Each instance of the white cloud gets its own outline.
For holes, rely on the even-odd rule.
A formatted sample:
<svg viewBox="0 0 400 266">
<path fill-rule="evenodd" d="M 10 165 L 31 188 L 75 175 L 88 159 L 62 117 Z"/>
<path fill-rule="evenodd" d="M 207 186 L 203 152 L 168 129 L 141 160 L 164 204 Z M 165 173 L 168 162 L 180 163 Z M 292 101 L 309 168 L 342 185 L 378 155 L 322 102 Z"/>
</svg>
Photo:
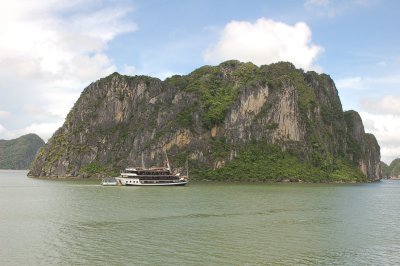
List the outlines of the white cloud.
<svg viewBox="0 0 400 266">
<path fill-rule="evenodd" d="M 7 130 L 4 128 L 5 127 L 0 124 L 0 134 L 3 135 L 3 133 Z M 0 139 L 1 139 L 1 138 L 0 137 Z"/>
<path fill-rule="evenodd" d="M 16 132 L 14 132 L 9 130 L 1 124 L 0 125 L 0 139 L 9 139 L 18 138 L 16 137 L 21 136 Z"/>
<path fill-rule="evenodd" d="M 381 155 L 383 162 L 390 163 L 394 159 L 400 157 L 400 134 L 397 133 L 400 132 L 400 117 L 395 115 L 389 114 L 373 114 L 366 112 L 359 112 L 364 122 L 365 130 L 367 132 L 373 133 L 377 139 L 379 144 L 381 148 Z"/>
<path fill-rule="evenodd" d="M 104 53 L 108 41 L 113 39 L 118 34 L 136 29 L 136 25 L 131 23 L 124 23 L 122 19 L 129 11 L 121 8 L 101 9 L 97 11 L 74 14 L 69 16 L 59 15 L 52 5 L 53 1 L 40 1 L 48 4 L 42 14 L 34 8 L 28 11 L 26 7 L 12 11 L 20 15 L 8 20 L 0 19 L 0 29 L 2 33 L 0 37 L 0 59 L 13 67 L 15 72 L 24 77 L 43 75 L 48 75 L 52 78 L 65 79 L 71 79 L 74 74 L 78 80 L 92 78 L 96 75 L 103 74 L 108 67 L 112 67 L 112 62 Z M 89 75 L 80 75 L 82 71 L 86 73 L 88 68 L 94 68 Z M 3 12 L 8 12 L 7 6 L 1 9 L 0 18 Z M 18 2 L 32 2 L 28 0 L 22 0 Z"/>
<path fill-rule="evenodd" d="M 387 76 L 373 77 L 361 77 L 359 76 L 342 78 L 340 79 L 336 79 L 336 85 L 338 89 L 348 89 L 363 90 L 372 89 L 374 90 L 390 88 L 398 88 L 400 85 L 400 75 L 385 75 Z"/>
<path fill-rule="evenodd" d="M 387 95 L 383 97 L 378 99 L 362 99 L 361 102 L 361 107 L 365 110 L 371 113 L 378 114 L 380 114 L 399 115 L 398 119 L 400 119 L 400 98 L 399 96 L 391 95 Z"/>
<path fill-rule="evenodd" d="M 10 112 L 2 110 L 0 110 L 0 118 L 5 118 L 10 116 L 12 114 Z"/>
<path fill-rule="evenodd" d="M 134 66 L 130 65 L 124 64 L 123 68 L 121 72 L 121 74 L 128 75 L 132 76 L 136 74 L 136 68 Z"/>
<path fill-rule="evenodd" d="M 57 129 L 63 124 L 63 120 L 60 120 L 55 122 L 41 123 L 34 123 L 27 126 L 23 128 L 21 128 L 14 130 L 10 130 L 6 128 L 2 125 L 0 123 L 0 139 L 14 139 L 26 134 L 33 133 L 39 135 L 46 143 L 48 140 Z"/>
<path fill-rule="evenodd" d="M 222 61 L 233 59 L 237 59 L 241 61 L 250 61 L 258 65 L 274 63 L 280 61 L 289 61 L 293 63 L 298 67 L 308 70 L 313 69 L 319 69 L 315 62 L 319 54 L 323 51 L 322 47 L 313 44 L 311 40 L 311 31 L 306 23 L 299 22 L 292 26 L 281 22 L 277 22 L 266 18 L 260 18 L 254 23 L 246 21 L 231 21 L 225 26 L 220 35 L 218 43 L 205 51 L 203 56 L 205 61 L 211 63 L 218 63 Z"/>
<path fill-rule="evenodd" d="M 0 6 L 0 90 L 2 96 L 0 103 L 2 107 L 13 113 L 14 121 L 3 121 L 3 129 L 0 133 L 0 137 L 14 135 L 10 132 L 20 133 L 24 130 L 17 128 L 24 128 L 39 131 L 44 138 L 53 132 L 46 133 L 46 130 L 55 130 L 51 125 L 63 120 L 84 87 L 94 80 L 113 72 L 117 69 L 112 60 L 107 54 L 107 43 L 120 34 L 136 30 L 137 25 L 127 20 L 127 15 L 134 9 L 120 1 L 111 3 L 104 0 L 97 1 L 83 0 L 19 0 L 17 1 L 1 1 Z M 0 114 L 3 118 L 6 113 Z"/>
<path fill-rule="evenodd" d="M 34 133 L 38 135 L 46 142 L 59 127 L 61 127 L 64 121 L 62 120 L 58 120 L 60 121 L 45 123 L 34 123 L 18 131 L 20 133 L 17 135 L 22 135 L 30 133 Z"/>
<path fill-rule="evenodd" d="M 342 89 L 361 89 L 363 84 L 362 82 L 362 78 L 360 77 L 351 77 L 347 78 L 341 79 L 336 80 L 335 85 L 336 83 L 337 88 Z"/>
<path fill-rule="evenodd" d="M 164 70 L 154 74 L 157 77 L 162 80 L 164 80 L 169 77 L 172 77 L 174 75 L 178 75 L 180 74 L 172 71 L 166 70 Z"/>
</svg>

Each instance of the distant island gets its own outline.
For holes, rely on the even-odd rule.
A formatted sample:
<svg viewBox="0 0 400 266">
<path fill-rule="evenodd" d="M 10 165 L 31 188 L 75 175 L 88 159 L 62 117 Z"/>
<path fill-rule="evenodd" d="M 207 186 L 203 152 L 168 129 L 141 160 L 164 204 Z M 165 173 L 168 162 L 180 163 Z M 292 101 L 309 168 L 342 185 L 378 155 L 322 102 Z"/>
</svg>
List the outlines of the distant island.
<svg viewBox="0 0 400 266">
<path fill-rule="evenodd" d="M 162 165 L 165 158 L 163 150 L 167 152 L 173 165 L 183 170 L 187 159 L 191 178 L 199 180 L 264 181 L 278 182 L 282 181 L 331 182 L 367 182 L 381 179 L 380 148 L 374 136 L 365 132 L 361 118 L 355 110 L 344 112 L 334 82 L 328 75 L 297 69 L 291 63 L 283 62 L 262 66 L 231 60 L 216 66 L 204 66 L 185 76 L 175 75 L 165 80 L 144 76 L 126 76 L 114 73 L 91 84 L 84 90 L 67 117 L 62 127 L 57 130 L 49 141 L 38 153 L 28 175 L 59 178 L 68 177 L 85 178 L 117 175 L 124 167 L 141 165 L 143 153 L 146 166 Z"/>
<path fill-rule="evenodd" d="M 394 159 L 388 166 L 386 163 L 382 162 L 382 173 L 384 178 L 391 179 L 400 179 L 400 158 L 396 158 L 398 159 Z"/>
<path fill-rule="evenodd" d="M 28 169 L 31 163 L 34 159 L 37 152 L 45 143 L 40 137 L 35 134 L 27 134 L 16 139 L 8 140 L 0 140 L 0 169 L 10 169 L 23 170 Z"/>
</svg>

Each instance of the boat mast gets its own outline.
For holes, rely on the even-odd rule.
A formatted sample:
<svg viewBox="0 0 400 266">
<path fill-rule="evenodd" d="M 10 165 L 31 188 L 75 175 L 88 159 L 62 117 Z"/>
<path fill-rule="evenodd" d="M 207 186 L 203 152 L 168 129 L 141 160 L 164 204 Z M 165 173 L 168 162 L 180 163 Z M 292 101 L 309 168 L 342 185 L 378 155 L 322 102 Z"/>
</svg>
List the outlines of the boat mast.
<svg viewBox="0 0 400 266">
<path fill-rule="evenodd" d="M 188 159 L 186 159 L 186 174 L 187 180 L 189 178 L 188 165 Z"/>
<path fill-rule="evenodd" d="M 144 160 L 143 151 L 141 155 L 142 163 L 142 168 L 145 169 L 147 169 L 145 167 Z"/>
<path fill-rule="evenodd" d="M 170 166 L 168 157 L 166 152 L 164 149 L 165 157 L 166 155 L 167 164 L 167 168 L 170 172 L 171 171 L 171 167 Z"/>
</svg>

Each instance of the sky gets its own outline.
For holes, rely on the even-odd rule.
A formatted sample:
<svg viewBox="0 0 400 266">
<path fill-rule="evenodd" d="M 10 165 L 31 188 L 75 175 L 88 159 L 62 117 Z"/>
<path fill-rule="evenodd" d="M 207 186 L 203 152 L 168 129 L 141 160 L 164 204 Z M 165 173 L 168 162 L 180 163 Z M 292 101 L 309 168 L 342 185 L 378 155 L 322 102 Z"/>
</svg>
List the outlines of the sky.
<svg viewBox="0 0 400 266">
<path fill-rule="evenodd" d="M 284 1 L 250 0 L 246 1 L 234 0 L 167 0 L 24 0 L 12 1 L 0 0 L 0 139 L 12 139 L 28 133 L 36 133 L 47 141 L 60 126 L 85 87 L 91 83 L 116 71 L 128 75 L 149 75 L 162 79 L 175 74 L 187 74 L 204 65 L 216 65 L 226 60 L 235 59 L 260 65 L 283 61 L 290 61 L 300 68 L 329 74 L 335 81 L 344 110 L 357 110 L 362 117 L 366 131 L 375 135 L 381 147 L 382 160 L 388 163 L 400 156 L 400 38 L 398 27 L 400 23 L 400 2 L 396 0 L 290 0 Z"/>
</svg>

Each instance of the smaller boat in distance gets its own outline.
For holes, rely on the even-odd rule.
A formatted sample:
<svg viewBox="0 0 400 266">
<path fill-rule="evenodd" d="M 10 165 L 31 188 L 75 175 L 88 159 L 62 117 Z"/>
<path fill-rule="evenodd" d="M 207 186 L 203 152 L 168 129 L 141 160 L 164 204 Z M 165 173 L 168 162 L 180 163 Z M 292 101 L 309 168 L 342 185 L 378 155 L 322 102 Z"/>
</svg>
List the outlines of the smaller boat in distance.
<svg viewBox="0 0 400 266">
<path fill-rule="evenodd" d="M 115 178 L 103 178 L 102 181 L 101 185 L 102 184 L 104 186 L 116 186 L 117 184 L 117 182 Z"/>
<path fill-rule="evenodd" d="M 186 175 L 184 176 L 177 172 L 172 170 L 167 157 L 164 167 L 159 167 L 145 168 L 144 166 L 140 167 L 127 168 L 123 171 L 122 171 L 120 176 L 115 178 L 103 179 L 102 185 L 137 186 L 183 186 L 187 184 L 189 179 L 188 174 L 188 169 Z"/>
</svg>

